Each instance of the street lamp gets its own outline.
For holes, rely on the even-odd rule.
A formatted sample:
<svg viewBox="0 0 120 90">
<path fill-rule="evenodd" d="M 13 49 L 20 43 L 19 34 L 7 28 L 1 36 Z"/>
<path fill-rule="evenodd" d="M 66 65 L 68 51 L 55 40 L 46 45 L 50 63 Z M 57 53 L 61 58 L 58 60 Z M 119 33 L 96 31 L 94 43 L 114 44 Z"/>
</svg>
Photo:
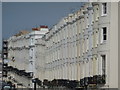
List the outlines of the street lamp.
<svg viewBox="0 0 120 90">
<path fill-rule="evenodd" d="M 32 79 L 32 83 L 34 83 L 34 90 L 36 90 L 36 78 L 34 79 Z"/>
</svg>

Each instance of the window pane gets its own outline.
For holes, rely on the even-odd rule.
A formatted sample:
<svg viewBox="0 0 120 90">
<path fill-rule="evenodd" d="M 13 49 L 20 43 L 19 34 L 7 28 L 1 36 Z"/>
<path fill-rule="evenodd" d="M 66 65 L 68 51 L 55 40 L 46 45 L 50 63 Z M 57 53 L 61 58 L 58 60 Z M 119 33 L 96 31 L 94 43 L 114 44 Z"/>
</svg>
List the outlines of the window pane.
<svg viewBox="0 0 120 90">
<path fill-rule="evenodd" d="M 103 40 L 107 40 L 107 28 L 105 27 L 103 27 Z"/>
<path fill-rule="evenodd" d="M 107 12 L 107 3 L 103 3 L 102 6 L 103 4 L 103 14 L 106 14 Z"/>
<path fill-rule="evenodd" d="M 107 40 L 106 35 L 103 35 L 103 40 Z"/>
<path fill-rule="evenodd" d="M 104 14 L 106 14 L 107 10 L 107 5 L 108 4 L 104 3 Z"/>
<path fill-rule="evenodd" d="M 102 56 L 102 74 L 105 75 L 106 62 L 106 55 L 102 55 L 101 58 Z"/>
<path fill-rule="evenodd" d="M 103 34 L 106 34 L 107 32 L 106 27 L 104 27 L 103 30 Z"/>
</svg>

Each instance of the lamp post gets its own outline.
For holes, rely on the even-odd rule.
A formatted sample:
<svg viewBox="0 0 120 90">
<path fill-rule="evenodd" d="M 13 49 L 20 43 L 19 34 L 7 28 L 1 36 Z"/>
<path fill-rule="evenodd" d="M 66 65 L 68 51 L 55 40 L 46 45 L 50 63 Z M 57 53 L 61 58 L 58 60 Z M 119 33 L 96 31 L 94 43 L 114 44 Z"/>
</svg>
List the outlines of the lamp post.
<svg viewBox="0 0 120 90">
<path fill-rule="evenodd" d="M 34 90 L 36 90 L 36 78 L 34 79 L 32 79 L 32 83 L 34 83 Z"/>
</svg>

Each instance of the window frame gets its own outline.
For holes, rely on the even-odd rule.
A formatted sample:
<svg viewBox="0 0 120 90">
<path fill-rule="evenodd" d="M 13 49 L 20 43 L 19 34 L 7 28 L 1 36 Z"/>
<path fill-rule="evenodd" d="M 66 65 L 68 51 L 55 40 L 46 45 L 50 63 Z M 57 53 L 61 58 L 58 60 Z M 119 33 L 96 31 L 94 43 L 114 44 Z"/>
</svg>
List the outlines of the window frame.
<svg viewBox="0 0 120 90">
<path fill-rule="evenodd" d="M 108 38 L 107 35 L 107 27 L 105 26 L 106 27 L 102 27 L 101 32 L 101 43 L 102 43 L 106 42 Z M 104 28 L 106 28 L 106 34 L 104 34 Z M 104 40 L 104 36 L 106 36 L 106 40 Z"/>
<path fill-rule="evenodd" d="M 105 2 L 103 3 L 102 4 L 101 9 L 102 7 L 101 12 L 101 16 L 106 16 L 107 14 L 107 3 Z M 104 4 L 106 4 L 106 13 L 103 12 L 105 12 L 104 8 L 105 10 L 104 6 L 105 8 Z"/>
<path fill-rule="evenodd" d="M 106 54 L 102 54 L 101 56 L 102 64 L 101 62 L 102 66 L 102 75 L 106 75 Z M 104 66 L 103 63 L 103 55 L 104 57 Z"/>
</svg>

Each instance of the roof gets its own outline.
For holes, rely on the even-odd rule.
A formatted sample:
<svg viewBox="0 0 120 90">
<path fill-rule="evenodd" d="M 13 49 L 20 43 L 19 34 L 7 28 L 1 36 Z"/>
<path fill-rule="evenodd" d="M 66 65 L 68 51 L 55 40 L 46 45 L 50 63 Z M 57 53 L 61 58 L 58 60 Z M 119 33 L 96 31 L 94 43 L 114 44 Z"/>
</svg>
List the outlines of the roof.
<svg viewBox="0 0 120 90">
<path fill-rule="evenodd" d="M 48 28 L 48 26 L 44 25 L 39 26 L 41 27 L 32 28 L 32 31 L 40 31 L 42 27 L 43 28 Z"/>
<path fill-rule="evenodd" d="M 23 31 L 19 31 L 19 33 L 15 34 L 15 36 L 19 36 L 24 35 L 29 33 L 29 31 L 25 30 L 21 30 Z"/>
</svg>

